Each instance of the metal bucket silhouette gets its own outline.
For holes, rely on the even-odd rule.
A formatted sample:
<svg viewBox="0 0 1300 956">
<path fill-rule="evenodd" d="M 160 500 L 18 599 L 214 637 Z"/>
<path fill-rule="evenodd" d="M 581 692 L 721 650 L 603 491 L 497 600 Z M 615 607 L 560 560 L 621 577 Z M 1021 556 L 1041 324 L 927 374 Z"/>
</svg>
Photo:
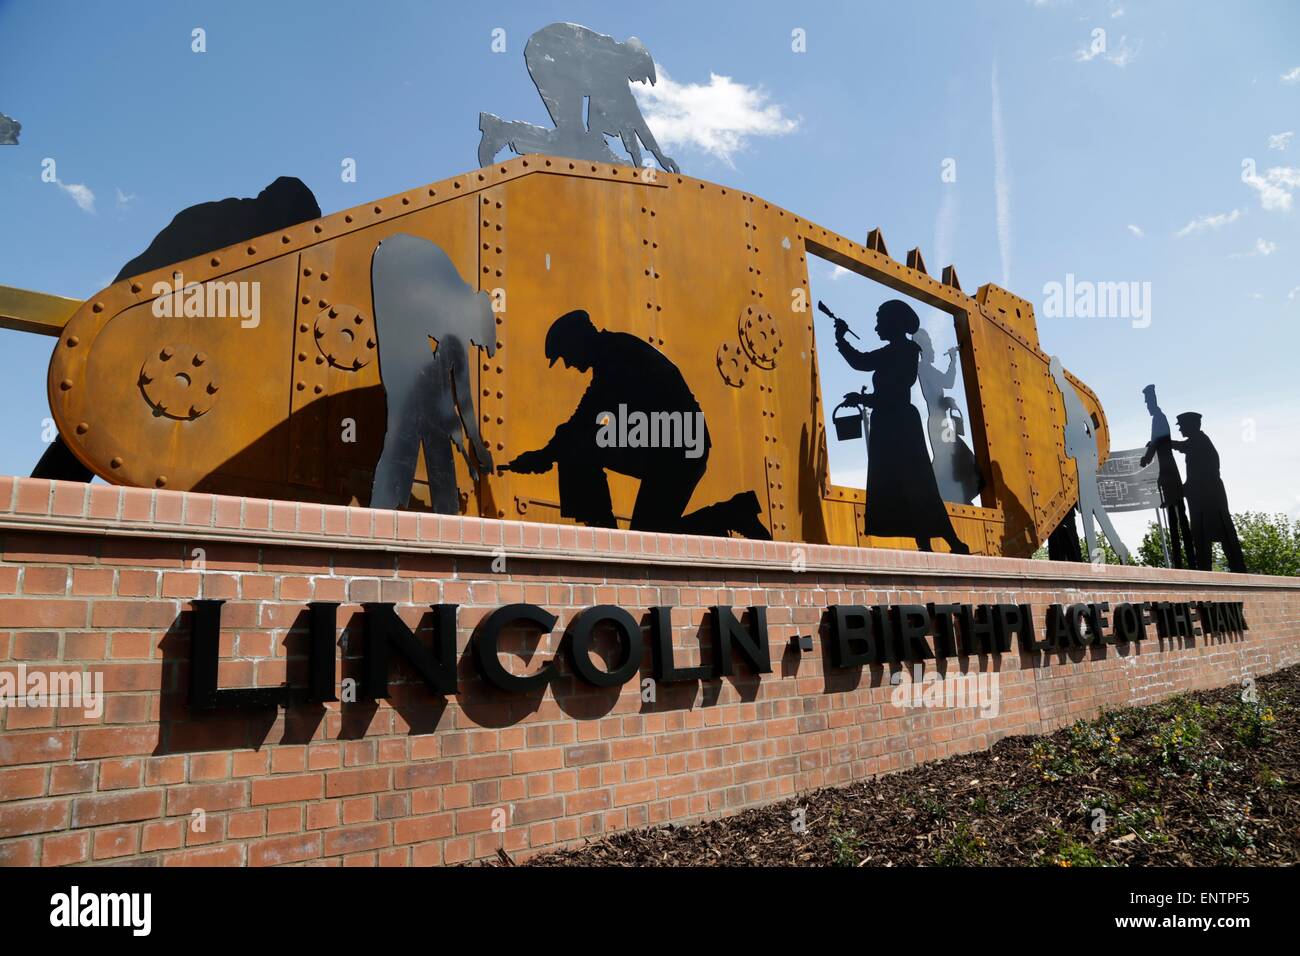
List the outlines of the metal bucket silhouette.
<svg viewBox="0 0 1300 956">
<path fill-rule="evenodd" d="M 832 411 L 832 419 L 836 434 L 837 440 L 842 441 L 861 439 L 863 435 L 863 417 L 861 409 L 846 405 L 842 402 Z M 852 414 L 848 416 L 838 416 L 839 411 L 844 408 L 849 408 Z"/>
</svg>

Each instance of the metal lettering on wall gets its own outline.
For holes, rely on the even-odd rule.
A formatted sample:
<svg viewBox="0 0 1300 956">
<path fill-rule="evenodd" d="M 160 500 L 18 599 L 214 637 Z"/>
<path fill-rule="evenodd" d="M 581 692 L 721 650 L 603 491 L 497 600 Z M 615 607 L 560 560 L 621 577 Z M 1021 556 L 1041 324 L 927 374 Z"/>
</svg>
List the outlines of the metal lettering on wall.
<svg viewBox="0 0 1300 956">
<path fill-rule="evenodd" d="M 1010 654 L 1014 639 L 1021 655 L 1067 654 L 1141 643 L 1153 627 L 1157 641 L 1193 647 L 1196 639 L 1240 639 L 1248 629 L 1242 602 L 1176 602 L 1100 602 L 1050 605 L 1040 637 L 1030 604 L 988 604 L 832 605 L 824 611 L 821 629 L 830 666 L 840 669 L 890 665 L 939 658 Z M 599 688 L 615 688 L 636 677 L 649 643 L 654 680 L 668 683 L 714 681 L 735 675 L 738 661 L 754 676 L 773 672 L 766 606 L 750 606 L 739 618 L 730 606 L 711 606 L 702 630 L 707 633 L 707 659 L 698 667 L 679 667 L 673 645 L 672 606 L 650 607 L 642 623 L 620 606 L 603 605 L 586 608 L 569 622 L 559 654 L 529 675 L 514 674 L 500 662 L 500 641 L 505 630 L 524 628 L 539 634 L 551 632 L 559 619 L 538 605 L 519 603 L 497 607 L 479 622 L 470 639 L 471 656 L 481 678 L 495 688 L 513 694 L 539 694 L 560 675 L 560 657 L 580 680 Z M 338 602 L 309 603 L 308 686 L 220 689 L 217 681 L 222 599 L 193 600 L 189 705 L 196 710 L 284 707 L 337 700 L 334 685 Z M 431 605 L 433 641 L 427 648 L 398 616 L 391 602 L 362 603 L 365 639 L 364 682 L 359 695 L 370 700 L 389 697 L 388 671 L 393 655 L 403 657 L 434 695 L 460 693 L 456 651 L 457 605 Z M 610 625 L 620 645 L 621 663 L 603 666 L 593 651 L 594 630 L 600 624 Z M 813 648 L 811 635 L 792 637 L 788 653 L 799 655 Z"/>
</svg>

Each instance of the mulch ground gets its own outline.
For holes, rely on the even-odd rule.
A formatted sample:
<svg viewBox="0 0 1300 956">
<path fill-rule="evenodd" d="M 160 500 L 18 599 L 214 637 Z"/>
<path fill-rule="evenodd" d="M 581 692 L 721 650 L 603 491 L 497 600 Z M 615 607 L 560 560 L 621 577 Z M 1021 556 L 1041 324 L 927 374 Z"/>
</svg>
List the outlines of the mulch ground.
<svg viewBox="0 0 1300 956">
<path fill-rule="evenodd" d="M 844 787 L 821 789 L 784 802 L 689 826 L 667 826 L 629 831 L 528 859 L 530 866 L 914 866 L 1283 865 L 1300 863 L 1300 670 L 1300 666 L 1256 679 L 1255 695 L 1237 686 L 1177 696 L 1155 705 L 1110 712 L 1049 735 L 1005 738 L 987 751 L 962 755 Z M 795 826 L 801 809 L 805 826 Z"/>
</svg>

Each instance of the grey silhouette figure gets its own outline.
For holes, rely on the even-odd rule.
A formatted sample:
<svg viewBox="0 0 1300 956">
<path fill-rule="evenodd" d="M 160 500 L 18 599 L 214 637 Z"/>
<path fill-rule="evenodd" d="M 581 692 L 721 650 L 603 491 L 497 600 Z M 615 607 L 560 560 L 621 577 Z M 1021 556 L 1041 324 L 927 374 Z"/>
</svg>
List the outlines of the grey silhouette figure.
<svg viewBox="0 0 1300 956">
<path fill-rule="evenodd" d="M 634 36 L 623 42 L 573 23 L 554 23 L 535 32 L 525 44 L 524 55 L 529 72 L 556 128 L 550 129 L 521 121 L 506 121 L 492 113 L 480 113 L 481 140 L 478 151 L 480 166 L 488 166 L 506 146 L 519 155 L 535 152 L 593 161 L 628 164 L 612 152 L 604 136 L 618 136 L 637 167 L 643 165 L 639 139 L 667 172 L 680 172 L 676 163 L 662 152 L 629 88 L 629 82 L 656 83 L 655 64 L 647 48 Z"/>
<path fill-rule="evenodd" d="M 0 145 L 19 145 L 18 138 L 21 131 L 21 124 L 12 118 L 0 112 Z"/>
<path fill-rule="evenodd" d="M 853 369 L 872 372 L 872 393 L 847 393 L 843 405 L 872 408 L 869 442 L 864 533 L 872 536 L 914 538 L 920 551 L 932 551 L 932 538 L 943 538 L 953 553 L 969 554 L 969 547 L 957 537 L 940 493 L 927 449 L 919 412 L 911 402 L 911 388 L 917 382 L 920 348 L 911 338 L 919 329 L 919 316 L 902 300 L 887 300 L 876 310 L 876 333 L 886 344 L 882 347 L 865 353 L 848 344 L 846 336 L 852 333 L 844 319 L 835 318 L 835 341 L 839 353 Z"/>
<path fill-rule="evenodd" d="M 463 455 L 474 480 L 491 471 L 494 465 L 478 429 L 468 355 L 471 343 L 496 354 L 495 323 L 489 297 L 466 284 L 445 252 L 432 241 L 400 233 L 380 242 L 372 257 L 372 283 L 380 372 L 386 396 L 387 422 L 382 453 L 376 467 L 370 505 L 375 508 L 402 508 L 409 499 L 419 451 L 423 447 L 433 512 L 457 514 L 459 504 L 451 445 Z M 430 339 L 436 340 L 436 350 L 430 349 Z"/>
<path fill-rule="evenodd" d="M 1158 483 L 1169 529 L 1170 558 L 1176 568 L 1196 567 L 1195 550 L 1184 500 L 1184 486 L 1173 453 L 1171 430 L 1167 418 L 1158 405 L 1154 387 L 1152 383 L 1144 388 L 1143 393 L 1147 408 L 1152 419 L 1151 438 L 1140 461 L 1141 467 L 1146 467 L 1154 456 L 1158 461 Z M 1184 562 L 1184 545 L 1186 549 L 1186 561 Z"/>
<path fill-rule="evenodd" d="M 1062 397 L 1065 411 L 1065 438 L 1066 454 L 1075 460 L 1079 492 L 1079 508 L 1089 557 L 1098 554 L 1094 521 L 1101 525 L 1104 534 L 1122 563 L 1131 564 L 1131 556 L 1114 528 L 1101 502 L 1097 486 L 1098 452 L 1091 418 L 1074 388 L 1066 379 L 1059 357 L 1051 356 L 1049 366 L 1051 375 Z"/>
<path fill-rule="evenodd" d="M 941 372 L 935 364 L 935 354 L 931 339 L 926 329 L 918 329 L 913 338 L 921 350 L 918 375 L 921 392 L 927 406 L 927 431 L 932 452 L 934 473 L 943 500 L 956 503 L 970 504 L 979 493 L 981 483 L 978 465 L 971 450 L 962 439 L 961 414 L 954 399 L 944 394 L 955 385 L 957 346 L 947 349 L 948 369 Z"/>
<path fill-rule="evenodd" d="M 1186 411 L 1176 417 L 1176 423 L 1185 440 L 1172 440 L 1171 446 L 1185 455 L 1187 472 L 1185 491 L 1190 513 L 1190 523 L 1197 569 L 1212 570 L 1212 541 L 1220 541 L 1230 570 L 1239 573 L 1248 573 L 1220 474 L 1219 456 L 1213 444 L 1201 428 L 1201 414 Z"/>
</svg>

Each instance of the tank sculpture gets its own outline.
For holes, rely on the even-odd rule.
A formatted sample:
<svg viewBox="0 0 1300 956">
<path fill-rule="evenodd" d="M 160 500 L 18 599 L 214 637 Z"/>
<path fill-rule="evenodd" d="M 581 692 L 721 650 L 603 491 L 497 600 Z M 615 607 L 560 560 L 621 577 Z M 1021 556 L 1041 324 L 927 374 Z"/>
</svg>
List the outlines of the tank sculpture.
<svg viewBox="0 0 1300 956">
<path fill-rule="evenodd" d="M 546 338 L 557 318 L 581 310 L 600 333 L 617 332 L 641 340 L 678 369 L 708 427 L 707 463 L 683 506 L 707 507 L 752 492 L 759 522 L 775 540 L 885 547 L 916 547 L 912 540 L 864 536 L 865 492 L 830 484 L 807 261 L 815 255 L 954 316 L 963 376 L 973 397 L 968 428 L 983 480 L 980 506 L 946 505 L 958 536 L 976 553 L 1027 557 L 1078 501 L 1077 479 L 1064 445 L 1065 416 L 1029 302 L 991 284 L 966 295 L 950 267 L 936 280 L 915 250 L 901 263 L 890 256 L 878 229 L 862 245 L 755 196 L 679 174 L 532 154 L 289 227 L 120 280 L 83 303 L 15 290 L 0 291 L 0 320 L 8 327 L 58 336 L 49 371 L 47 395 L 62 441 L 88 472 L 118 484 L 342 504 L 370 504 L 385 438 L 386 408 L 372 266 L 379 244 L 402 234 L 425 240 L 444 252 L 466 290 L 483 296 L 496 341 L 470 341 L 458 417 L 488 455 L 454 456 L 455 499 L 459 513 L 514 520 L 566 522 L 563 470 L 495 467 L 547 446 L 589 385 L 580 363 L 551 365 Z M 610 512 L 619 527 L 631 525 L 641 479 L 609 469 Z M 1104 412 L 1088 386 L 1066 372 L 1094 423 L 1100 462 L 1110 449 Z M 429 508 L 434 500 L 421 453 L 407 506 Z M 240 308 L 241 290 L 256 290 L 257 318 Z"/>
<path fill-rule="evenodd" d="M 951 265 L 932 278 L 918 249 L 894 260 L 877 228 L 862 245 L 754 195 L 683 175 L 655 141 L 626 84 L 655 81 L 654 60 L 635 37 L 621 42 L 573 24 L 550 24 L 530 38 L 525 60 L 555 125 L 552 130 L 481 113 L 478 170 L 323 217 L 306 185 L 283 176 L 254 199 L 230 199 L 186 209 L 103 290 L 84 303 L 0 286 L 0 326 L 56 336 L 47 392 L 59 435 L 37 466 L 37 476 L 325 503 L 421 509 L 506 519 L 872 547 L 929 547 L 932 533 L 946 550 L 1028 557 L 1080 500 L 1076 458 L 1067 454 L 1066 426 L 1085 413 L 1101 464 L 1110 452 L 1105 416 L 1095 394 L 1067 371 L 1052 375 L 1029 302 L 991 283 L 968 296 Z M 960 504 L 945 503 L 927 467 L 920 419 L 904 405 L 919 355 L 935 376 L 925 400 L 937 406 L 953 372 L 937 373 L 909 305 L 890 301 L 894 342 L 875 354 L 849 347 L 837 317 L 837 347 L 855 368 L 880 370 L 875 444 L 907 446 L 925 489 L 876 460 L 868 484 L 889 500 L 873 522 L 866 490 L 832 485 L 813 319 L 808 258 L 817 257 L 953 316 L 960 368 L 970 401 L 959 460 L 939 470 L 965 476 Z M 925 529 L 894 538 L 910 526 L 893 512 L 910 500 L 923 501 Z M 605 136 L 619 135 L 636 165 L 616 160 Z M 1068 422 L 1059 381 L 1078 394 Z M 664 168 L 642 168 L 640 143 Z M 498 162 L 503 148 L 527 154 Z"/>
</svg>

